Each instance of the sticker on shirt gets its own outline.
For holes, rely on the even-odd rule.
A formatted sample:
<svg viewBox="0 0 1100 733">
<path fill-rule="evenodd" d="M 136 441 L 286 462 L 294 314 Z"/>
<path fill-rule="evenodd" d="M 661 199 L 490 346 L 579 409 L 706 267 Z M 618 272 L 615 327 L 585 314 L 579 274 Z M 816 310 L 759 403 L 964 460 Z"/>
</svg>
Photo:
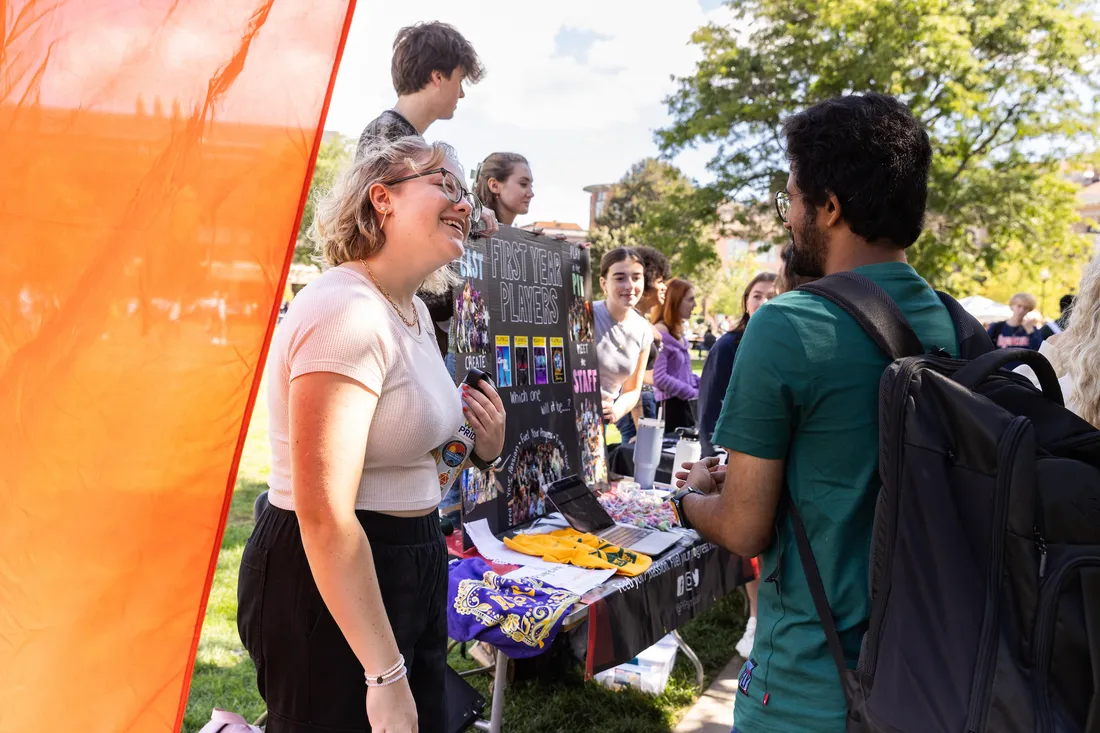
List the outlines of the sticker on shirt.
<svg viewBox="0 0 1100 733">
<path fill-rule="evenodd" d="M 752 680 L 752 675 L 754 670 L 757 665 L 752 659 L 748 659 L 744 664 L 739 674 L 738 683 L 738 689 L 743 694 L 748 695 L 748 690 Z"/>
<path fill-rule="evenodd" d="M 566 379 L 565 369 L 564 346 L 564 339 L 560 338 L 550 337 L 551 353 L 552 378 L 554 383 L 565 383 Z"/>
</svg>

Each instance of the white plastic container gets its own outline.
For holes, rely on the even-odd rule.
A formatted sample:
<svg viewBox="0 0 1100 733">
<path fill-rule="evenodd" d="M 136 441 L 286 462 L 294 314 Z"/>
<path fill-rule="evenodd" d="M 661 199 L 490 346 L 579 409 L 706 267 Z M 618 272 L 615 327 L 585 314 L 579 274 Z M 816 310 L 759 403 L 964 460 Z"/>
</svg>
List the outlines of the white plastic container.
<svg viewBox="0 0 1100 733">
<path fill-rule="evenodd" d="M 639 654 L 635 659 L 595 675 L 594 679 L 605 686 L 616 690 L 628 686 L 649 694 L 658 695 L 664 692 L 675 663 L 678 647 L 674 637 L 670 634 Z"/>
</svg>

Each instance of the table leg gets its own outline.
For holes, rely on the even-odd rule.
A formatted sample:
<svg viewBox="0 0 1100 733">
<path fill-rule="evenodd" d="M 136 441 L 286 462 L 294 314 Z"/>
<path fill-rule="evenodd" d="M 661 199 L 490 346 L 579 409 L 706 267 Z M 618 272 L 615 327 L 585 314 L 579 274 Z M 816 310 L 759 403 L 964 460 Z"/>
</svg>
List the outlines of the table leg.
<svg viewBox="0 0 1100 733">
<path fill-rule="evenodd" d="M 697 655 L 684 640 L 678 631 L 673 631 L 672 634 L 678 645 L 691 662 L 695 668 L 697 685 L 702 692 L 705 678 L 703 667 Z"/>
<path fill-rule="evenodd" d="M 501 733 L 502 729 L 503 715 L 507 682 L 509 658 L 502 652 L 497 649 L 496 665 L 494 676 L 493 693 L 491 705 L 491 714 L 488 721 L 481 720 L 475 721 L 473 728 L 491 733 Z"/>
</svg>

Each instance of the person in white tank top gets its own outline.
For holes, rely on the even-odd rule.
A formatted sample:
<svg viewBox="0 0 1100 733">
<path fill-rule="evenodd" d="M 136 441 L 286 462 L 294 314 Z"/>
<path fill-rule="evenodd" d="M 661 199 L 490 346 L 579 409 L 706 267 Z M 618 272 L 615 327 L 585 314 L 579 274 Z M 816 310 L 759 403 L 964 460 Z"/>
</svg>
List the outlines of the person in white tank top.
<svg viewBox="0 0 1100 733">
<path fill-rule="evenodd" d="M 272 452 L 270 507 L 262 513 L 243 553 L 238 590 L 238 628 L 257 669 L 258 686 L 267 704 L 269 733 L 302 733 L 326 730 L 442 731 L 445 725 L 447 554 L 437 514 L 441 488 L 431 452 L 468 421 L 476 434 L 474 454 L 489 463 L 497 458 L 503 447 L 506 411 L 491 384 L 460 396 L 439 355 L 426 305 L 414 294 L 422 286 L 439 292 L 453 284 L 444 266 L 459 257 L 480 204 L 462 183 L 462 169 L 449 146 L 411 137 L 367 151 L 319 206 L 314 233 L 328 269 L 294 299 L 272 342 L 267 374 Z"/>
</svg>

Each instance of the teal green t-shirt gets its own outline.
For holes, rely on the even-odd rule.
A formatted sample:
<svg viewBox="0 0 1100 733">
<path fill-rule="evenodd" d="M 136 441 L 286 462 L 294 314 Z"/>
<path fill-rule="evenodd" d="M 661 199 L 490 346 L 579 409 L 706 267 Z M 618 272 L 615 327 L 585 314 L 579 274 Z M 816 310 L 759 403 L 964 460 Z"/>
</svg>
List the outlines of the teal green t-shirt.
<svg viewBox="0 0 1100 733">
<path fill-rule="evenodd" d="M 878 385 L 889 360 L 849 315 L 823 298 L 795 290 L 771 300 L 754 314 L 741 341 L 724 404 L 714 435 L 715 445 L 764 459 L 786 459 L 786 477 L 794 500 L 803 518 L 850 666 L 855 667 L 870 611 L 868 580 L 869 547 L 878 488 Z M 760 582 L 752 677 L 746 693 L 736 697 L 734 721 L 739 733 L 843 732 L 845 705 L 837 673 L 807 587 L 788 518 L 775 541 L 761 556 L 761 580 L 778 570 L 778 582 Z M 938 346 L 957 356 L 957 341 L 949 313 L 927 283 L 906 263 L 883 263 L 854 270 L 876 282 L 895 300 L 926 349 Z"/>
</svg>

